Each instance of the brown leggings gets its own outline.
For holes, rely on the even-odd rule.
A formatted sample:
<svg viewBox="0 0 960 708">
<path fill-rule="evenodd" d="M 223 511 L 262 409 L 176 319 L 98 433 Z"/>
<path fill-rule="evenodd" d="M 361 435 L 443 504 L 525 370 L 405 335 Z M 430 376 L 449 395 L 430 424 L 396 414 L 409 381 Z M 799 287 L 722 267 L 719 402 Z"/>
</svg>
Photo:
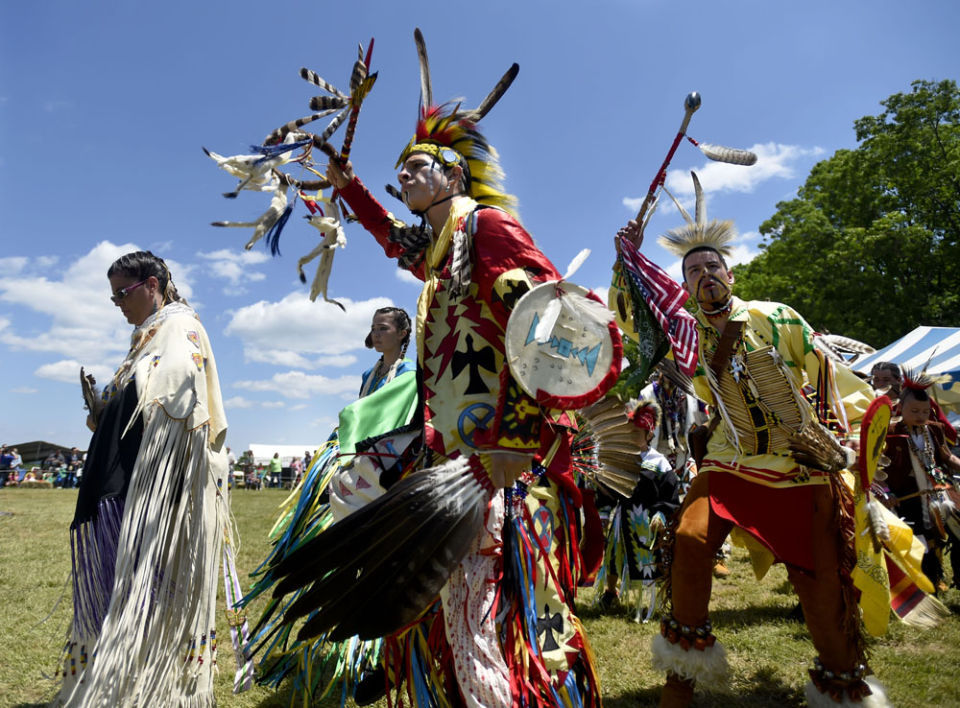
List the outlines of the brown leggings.
<svg viewBox="0 0 960 708">
<path fill-rule="evenodd" d="M 788 576 L 800 600 L 809 632 L 824 667 L 837 673 L 851 670 L 860 660 L 856 639 L 845 633 L 843 627 L 847 625 L 842 582 L 839 572 L 838 547 L 839 530 L 835 521 L 833 492 L 829 486 L 823 484 L 814 490 L 814 509 L 810 529 L 797 529 L 797 533 L 810 535 L 814 559 L 814 573 L 807 573 L 794 566 L 787 565 Z M 678 524 L 671 573 L 673 615 L 679 624 L 696 627 L 706 622 L 713 578 L 712 572 L 717 552 L 733 527 L 732 523 L 714 513 L 710 506 L 708 472 L 704 472 L 695 478 L 685 498 Z"/>
</svg>

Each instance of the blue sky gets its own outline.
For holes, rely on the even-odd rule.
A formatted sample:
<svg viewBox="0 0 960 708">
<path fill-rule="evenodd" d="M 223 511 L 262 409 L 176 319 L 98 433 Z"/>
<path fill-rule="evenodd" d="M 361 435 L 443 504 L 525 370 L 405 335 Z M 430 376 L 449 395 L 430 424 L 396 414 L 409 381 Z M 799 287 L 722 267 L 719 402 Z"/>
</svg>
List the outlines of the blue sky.
<svg viewBox="0 0 960 708">
<path fill-rule="evenodd" d="M 420 25 L 428 43 L 436 98 L 478 103 L 512 61 L 520 63 L 519 79 L 482 125 L 500 152 L 509 190 L 519 197 L 522 221 L 561 270 L 585 246 L 594 252 L 573 280 L 591 288 L 607 284 L 614 232 L 633 214 L 681 122 L 683 96 L 696 89 L 704 99 L 687 132 L 697 140 L 756 150 L 761 160 L 751 169 L 710 164 L 691 144 L 680 146 L 667 183 L 683 201 L 692 197 L 688 170 L 697 169 L 708 195 L 708 215 L 737 221 L 739 260 L 757 253 L 759 225 L 800 186 L 814 163 L 841 148 L 854 148 L 853 120 L 881 112 L 879 101 L 919 79 L 957 78 L 960 6 L 953 2 L 774 2 L 755 0 L 680 3 L 657 0 L 433 2 L 162 2 L 0 2 L 0 208 L 3 214 L 0 265 L 0 443 L 37 439 L 87 446 L 77 375 L 81 363 L 106 379 L 125 354 L 130 328 L 108 298 L 107 265 L 122 252 L 146 247 L 169 259 L 176 283 L 201 313 L 218 361 L 234 450 L 253 442 L 316 446 L 328 436 L 339 410 L 359 390 L 359 376 L 376 358 L 361 345 L 374 308 L 390 303 L 413 310 L 418 292 L 359 226 L 347 226 L 347 248 L 337 254 L 329 290 L 348 310 L 310 301 L 296 276 L 296 259 L 316 246 L 317 232 L 302 221 L 302 204 L 283 234 L 281 258 L 271 258 L 261 246 L 244 253 L 247 230 L 212 228 L 211 220 L 250 220 L 266 208 L 267 195 L 247 191 L 231 202 L 220 196 L 236 182 L 203 154 L 201 145 L 223 154 L 242 153 L 286 120 L 305 115 L 312 90 L 297 75 L 303 65 L 345 88 L 358 43 L 376 39 L 372 64 L 380 77 L 361 114 L 354 150 L 356 171 L 401 217 L 407 214 L 382 188 L 395 179 L 393 164 L 413 129 L 419 86 L 412 31 Z M 661 207 L 648 228 L 645 251 L 665 268 L 677 268 L 652 236 L 679 223 L 677 211 Z"/>
</svg>

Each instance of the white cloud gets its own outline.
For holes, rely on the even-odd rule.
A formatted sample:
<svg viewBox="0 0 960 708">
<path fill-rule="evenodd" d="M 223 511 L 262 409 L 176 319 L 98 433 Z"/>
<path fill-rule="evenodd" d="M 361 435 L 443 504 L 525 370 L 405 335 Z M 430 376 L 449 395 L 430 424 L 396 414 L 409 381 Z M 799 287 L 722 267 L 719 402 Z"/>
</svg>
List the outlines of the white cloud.
<svg viewBox="0 0 960 708">
<path fill-rule="evenodd" d="M 293 411 L 297 411 L 306 409 L 309 405 L 305 403 L 298 403 L 300 404 L 288 405 L 288 410 Z"/>
<path fill-rule="evenodd" d="M 28 260 L 26 257 L 4 257 L 0 259 L 0 273 L 3 273 L 5 278 L 19 273 L 26 267 Z"/>
<path fill-rule="evenodd" d="M 311 398 L 320 395 L 338 395 L 351 394 L 351 398 L 355 398 L 361 383 L 361 377 L 356 375 L 349 375 L 333 378 L 320 375 L 311 375 L 297 370 L 274 374 L 271 378 L 259 380 L 245 380 L 234 382 L 233 387 L 238 389 L 259 392 L 272 392 L 277 393 L 286 398 L 299 399 Z"/>
<path fill-rule="evenodd" d="M 718 192 L 753 192 L 760 184 L 773 179 L 792 179 L 796 174 L 796 165 L 807 162 L 824 154 L 824 149 L 819 147 L 808 148 L 769 142 L 748 148 L 758 156 L 757 162 L 749 167 L 707 160 L 700 167 L 694 167 L 705 193 Z M 689 169 L 672 169 L 667 172 L 666 187 L 692 215 L 694 190 Z M 641 197 L 624 197 L 621 202 L 635 214 L 645 198 Z M 669 211 L 675 208 L 669 197 L 663 194 L 659 206 L 660 211 Z"/>
<path fill-rule="evenodd" d="M 79 385 L 79 375 L 81 363 L 73 359 L 66 359 L 38 367 L 34 372 L 37 377 Z M 95 365 L 85 366 L 85 373 L 94 376 L 100 388 L 112 379 L 113 371 L 109 366 Z"/>
<path fill-rule="evenodd" d="M 253 349 L 246 352 L 246 361 L 251 362 L 264 363 L 287 367 L 304 369 L 339 368 L 355 365 L 358 357 L 348 354 L 340 355 L 322 356 L 310 359 L 297 352 L 280 350 L 263 350 Z"/>
<path fill-rule="evenodd" d="M 16 276 L 0 278 L 0 301 L 20 306 L 46 317 L 42 321 L 50 323 L 28 331 L 15 331 L 10 321 L 0 322 L 0 341 L 13 349 L 55 353 L 85 363 L 111 361 L 118 363 L 128 348 L 131 329 L 109 298 L 109 286 L 106 276 L 107 269 L 119 256 L 139 249 L 133 244 L 115 244 L 103 240 L 87 253 L 71 262 L 67 267 L 56 271 L 57 279 L 49 277 L 50 266 L 58 261 L 56 256 L 44 256 L 28 261 Z M 190 268 L 168 259 L 167 264 L 174 274 L 179 292 L 186 298 L 193 296 L 189 281 Z"/>
<path fill-rule="evenodd" d="M 278 409 L 286 407 L 287 403 L 283 401 L 265 401 L 261 403 L 261 407 L 268 409 Z"/>
<path fill-rule="evenodd" d="M 253 407 L 255 404 L 251 401 L 241 396 L 236 396 L 223 401 L 224 405 L 226 409 L 244 409 Z"/>
<path fill-rule="evenodd" d="M 338 424 L 338 419 L 327 416 L 314 419 L 310 423 L 310 427 L 317 427 L 327 431 Z"/>
<path fill-rule="evenodd" d="M 424 283 L 408 270 L 399 268 L 395 272 L 395 277 L 402 282 L 422 287 Z"/>
<path fill-rule="evenodd" d="M 246 292 L 243 283 L 262 281 L 266 278 L 265 274 L 250 267 L 270 260 L 270 256 L 262 251 L 254 251 L 221 249 L 210 253 L 198 252 L 199 257 L 209 261 L 209 272 L 212 276 L 228 280 L 229 284 L 222 291 L 228 295 L 237 295 Z"/>
<path fill-rule="evenodd" d="M 750 193 L 760 184 L 771 179 L 789 179 L 794 177 L 796 163 L 818 157 L 825 151 L 818 147 L 810 148 L 772 143 L 756 144 L 749 149 L 759 157 L 755 165 L 747 167 L 708 160 L 701 166 L 693 169 L 697 174 L 705 193 L 733 191 Z M 694 193 L 693 183 L 688 170 L 668 170 L 666 183 L 669 190 L 679 199 L 683 197 L 692 197 Z"/>
<path fill-rule="evenodd" d="M 34 394 L 39 392 L 39 390 L 35 388 L 24 386 L 20 386 L 18 387 L 10 389 L 12 393 L 23 394 Z"/>
<path fill-rule="evenodd" d="M 261 301 L 234 311 L 225 331 L 226 335 L 240 337 L 246 361 L 274 363 L 292 368 L 312 369 L 327 365 L 336 366 L 347 366 L 356 362 L 348 359 L 350 351 L 361 349 L 375 309 L 393 304 L 389 299 L 380 297 L 355 302 L 345 298 L 341 299 L 347 312 L 327 303 L 310 301 L 306 293 L 298 290 L 291 293 L 278 302 Z"/>
</svg>

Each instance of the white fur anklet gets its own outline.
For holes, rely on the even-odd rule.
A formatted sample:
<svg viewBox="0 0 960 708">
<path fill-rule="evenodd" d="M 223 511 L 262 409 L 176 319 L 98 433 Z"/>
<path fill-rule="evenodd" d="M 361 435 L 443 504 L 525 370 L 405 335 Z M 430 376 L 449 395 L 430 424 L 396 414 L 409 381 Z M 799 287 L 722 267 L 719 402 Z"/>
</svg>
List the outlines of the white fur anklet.
<svg viewBox="0 0 960 708">
<path fill-rule="evenodd" d="M 868 676 L 864 680 L 871 690 L 871 695 L 864 696 L 860 701 L 855 701 L 845 694 L 841 702 L 834 701 L 830 695 L 820 692 L 812 681 L 808 682 L 805 687 L 805 694 L 808 704 L 812 708 L 835 708 L 848 707 L 871 708 L 893 708 L 893 705 L 886 696 L 884 688 L 880 682 L 873 676 Z"/>
<path fill-rule="evenodd" d="M 693 679 L 698 685 L 713 688 L 724 685 L 729 681 L 729 668 L 725 648 L 718 641 L 703 649 L 690 648 L 686 650 L 678 644 L 672 643 L 660 634 L 653 636 L 652 649 L 652 664 L 654 668 L 663 673 L 671 672 L 684 679 Z"/>
</svg>

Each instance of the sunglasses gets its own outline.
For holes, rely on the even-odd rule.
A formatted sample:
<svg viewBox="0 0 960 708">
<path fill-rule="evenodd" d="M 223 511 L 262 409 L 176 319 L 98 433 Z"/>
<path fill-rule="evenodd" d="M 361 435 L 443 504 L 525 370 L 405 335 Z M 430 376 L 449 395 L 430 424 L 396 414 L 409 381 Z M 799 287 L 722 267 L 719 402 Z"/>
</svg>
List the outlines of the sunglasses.
<svg viewBox="0 0 960 708">
<path fill-rule="evenodd" d="M 146 279 L 116 291 L 110 298 L 114 304 L 118 304 L 134 290 L 148 281 Z"/>
</svg>

